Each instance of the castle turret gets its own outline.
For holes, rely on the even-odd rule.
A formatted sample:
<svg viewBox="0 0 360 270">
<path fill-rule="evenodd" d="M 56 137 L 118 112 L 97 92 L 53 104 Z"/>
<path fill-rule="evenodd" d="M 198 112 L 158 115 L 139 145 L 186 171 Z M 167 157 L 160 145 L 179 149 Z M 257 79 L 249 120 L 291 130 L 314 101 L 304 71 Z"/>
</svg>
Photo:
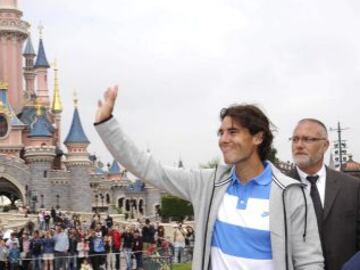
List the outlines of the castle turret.
<svg viewBox="0 0 360 270">
<path fill-rule="evenodd" d="M 30 126 L 29 139 L 30 145 L 26 146 L 25 149 L 24 157 L 26 161 L 30 166 L 32 178 L 31 187 L 32 192 L 41 195 L 42 201 L 40 207 L 49 207 L 54 205 L 54 199 L 51 193 L 51 183 L 48 177 L 50 169 L 52 171 L 52 166 L 56 153 L 56 148 L 53 144 L 52 134 L 53 130 L 51 125 L 43 111 L 43 109 L 39 103 L 35 106 L 37 110 L 35 119 Z"/>
<path fill-rule="evenodd" d="M 90 186 L 89 170 L 92 164 L 89 158 L 89 154 L 87 148 L 90 143 L 83 129 L 80 118 L 77 106 L 76 96 L 74 100 L 75 106 L 71 127 L 64 143 L 68 149 L 67 158 L 65 162 L 67 168 L 70 172 L 71 177 L 71 187 L 70 191 L 72 200 L 71 205 L 73 211 L 91 211 L 92 193 Z"/>
<path fill-rule="evenodd" d="M 25 81 L 25 97 L 27 100 L 31 100 L 35 98 L 35 80 L 36 74 L 34 68 L 34 60 L 36 55 L 32 44 L 31 38 L 30 35 L 27 41 L 26 46 L 24 50 L 23 55 L 25 59 L 24 75 Z"/>
<path fill-rule="evenodd" d="M 121 170 L 119 164 L 116 160 L 113 160 L 113 162 L 111 166 L 109 166 L 108 173 L 108 179 L 111 180 L 121 180 Z"/>
<path fill-rule="evenodd" d="M 22 56 L 23 44 L 28 36 L 29 23 L 21 20 L 22 12 L 17 7 L 17 0 L 0 0 L 0 80 L 8 83 L 9 100 L 16 114 L 21 111 L 23 104 L 23 77 L 22 68 L 23 61 Z"/>
<path fill-rule="evenodd" d="M 38 88 L 36 93 L 41 105 L 47 107 L 45 108 L 49 108 L 50 104 L 48 86 L 47 76 L 48 74 L 48 68 L 50 68 L 50 66 L 46 57 L 45 51 L 42 38 L 41 36 L 41 32 L 40 31 L 40 36 L 38 52 L 35 65 L 34 67 L 36 71 L 37 85 Z"/>
</svg>

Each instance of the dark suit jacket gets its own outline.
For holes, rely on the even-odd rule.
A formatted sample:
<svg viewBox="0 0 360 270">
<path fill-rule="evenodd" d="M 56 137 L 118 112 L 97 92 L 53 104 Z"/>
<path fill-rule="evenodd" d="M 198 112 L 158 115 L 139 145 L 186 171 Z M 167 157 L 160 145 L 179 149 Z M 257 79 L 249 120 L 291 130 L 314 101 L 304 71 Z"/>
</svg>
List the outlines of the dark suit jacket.
<svg viewBox="0 0 360 270">
<path fill-rule="evenodd" d="M 341 270 L 359 270 L 360 268 L 360 251 L 359 251 L 345 264 L 344 265 Z"/>
<path fill-rule="evenodd" d="M 360 248 L 360 179 L 326 168 L 326 180 L 325 193 L 324 214 L 321 229 L 320 236 L 322 243 L 325 261 L 325 270 L 340 270 L 343 264 L 351 258 Z M 293 169 L 288 175 L 295 179 L 300 180 L 297 170 Z"/>
</svg>

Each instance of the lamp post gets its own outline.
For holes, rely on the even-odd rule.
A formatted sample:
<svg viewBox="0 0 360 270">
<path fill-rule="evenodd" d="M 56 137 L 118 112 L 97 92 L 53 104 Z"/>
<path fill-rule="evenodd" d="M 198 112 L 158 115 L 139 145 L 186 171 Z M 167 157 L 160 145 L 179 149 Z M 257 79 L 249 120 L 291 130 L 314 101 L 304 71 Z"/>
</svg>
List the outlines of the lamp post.
<svg viewBox="0 0 360 270">
<path fill-rule="evenodd" d="M 28 207 L 26 206 L 30 205 L 30 193 L 28 185 L 25 185 L 25 199 L 24 206 Z"/>
<path fill-rule="evenodd" d="M 131 184 L 130 189 L 131 196 L 130 201 L 130 215 L 131 219 L 134 219 L 134 200 L 133 196 L 134 188 Z"/>
<path fill-rule="evenodd" d="M 41 206 L 39 207 L 44 208 L 44 196 L 42 193 L 40 196 L 41 202 Z"/>
<path fill-rule="evenodd" d="M 32 212 L 34 213 L 36 210 L 36 204 L 38 199 L 37 198 L 36 192 L 34 192 L 36 191 L 32 192 L 32 198 L 31 196 L 32 204 Z"/>
<path fill-rule="evenodd" d="M 56 196 L 56 201 L 57 199 L 56 204 L 56 208 L 59 209 L 60 207 L 60 205 L 59 200 L 60 202 L 59 198 L 60 200 L 60 196 L 58 193 Z"/>
</svg>

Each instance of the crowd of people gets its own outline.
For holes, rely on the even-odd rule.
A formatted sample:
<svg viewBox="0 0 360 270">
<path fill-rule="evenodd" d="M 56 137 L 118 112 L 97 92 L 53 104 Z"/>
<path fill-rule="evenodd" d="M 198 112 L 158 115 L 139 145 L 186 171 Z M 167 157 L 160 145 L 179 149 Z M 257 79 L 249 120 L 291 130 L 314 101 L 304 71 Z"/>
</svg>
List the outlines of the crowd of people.
<svg viewBox="0 0 360 270">
<path fill-rule="evenodd" d="M 53 209 L 49 211 L 40 211 L 37 224 L 29 220 L 25 226 L 18 231 L 13 231 L 9 237 L 0 232 L 0 270 L 6 269 L 11 270 L 20 269 L 43 270 L 96 270 L 143 269 L 143 258 L 166 258 L 170 264 L 191 260 L 195 234 L 192 226 L 184 226 L 180 223 L 176 225 L 174 229 L 173 238 L 165 233 L 165 227 L 157 222 L 151 222 L 148 218 L 144 221 L 139 219 L 134 223 L 114 224 L 112 217 L 108 215 L 103 219 L 100 214 L 95 213 L 90 220 L 81 219 L 81 215 L 57 212 Z"/>
</svg>

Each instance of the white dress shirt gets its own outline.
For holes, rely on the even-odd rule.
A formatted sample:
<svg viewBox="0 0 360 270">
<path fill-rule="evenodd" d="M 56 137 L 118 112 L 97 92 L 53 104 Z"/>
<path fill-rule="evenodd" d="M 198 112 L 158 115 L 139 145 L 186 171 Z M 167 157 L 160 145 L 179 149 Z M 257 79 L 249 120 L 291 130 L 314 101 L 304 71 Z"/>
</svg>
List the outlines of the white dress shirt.
<svg viewBox="0 0 360 270">
<path fill-rule="evenodd" d="M 319 193 L 322 205 L 324 207 L 325 196 L 326 176 L 326 168 L 324 164 L 323 165 L 320 170 L 316 173 L 310 176 L 312 176 L 318 175 L 319 177 L 316 183 L 317 188 Z M 310 193 L 311 183 L 305 178 L 310 175 L 304 172 L 300 169 L 297 166 L 296 168 L 298 173 L 300 177 L 302 182 L 307 184 L 306 190 Z"/>
</svg>

